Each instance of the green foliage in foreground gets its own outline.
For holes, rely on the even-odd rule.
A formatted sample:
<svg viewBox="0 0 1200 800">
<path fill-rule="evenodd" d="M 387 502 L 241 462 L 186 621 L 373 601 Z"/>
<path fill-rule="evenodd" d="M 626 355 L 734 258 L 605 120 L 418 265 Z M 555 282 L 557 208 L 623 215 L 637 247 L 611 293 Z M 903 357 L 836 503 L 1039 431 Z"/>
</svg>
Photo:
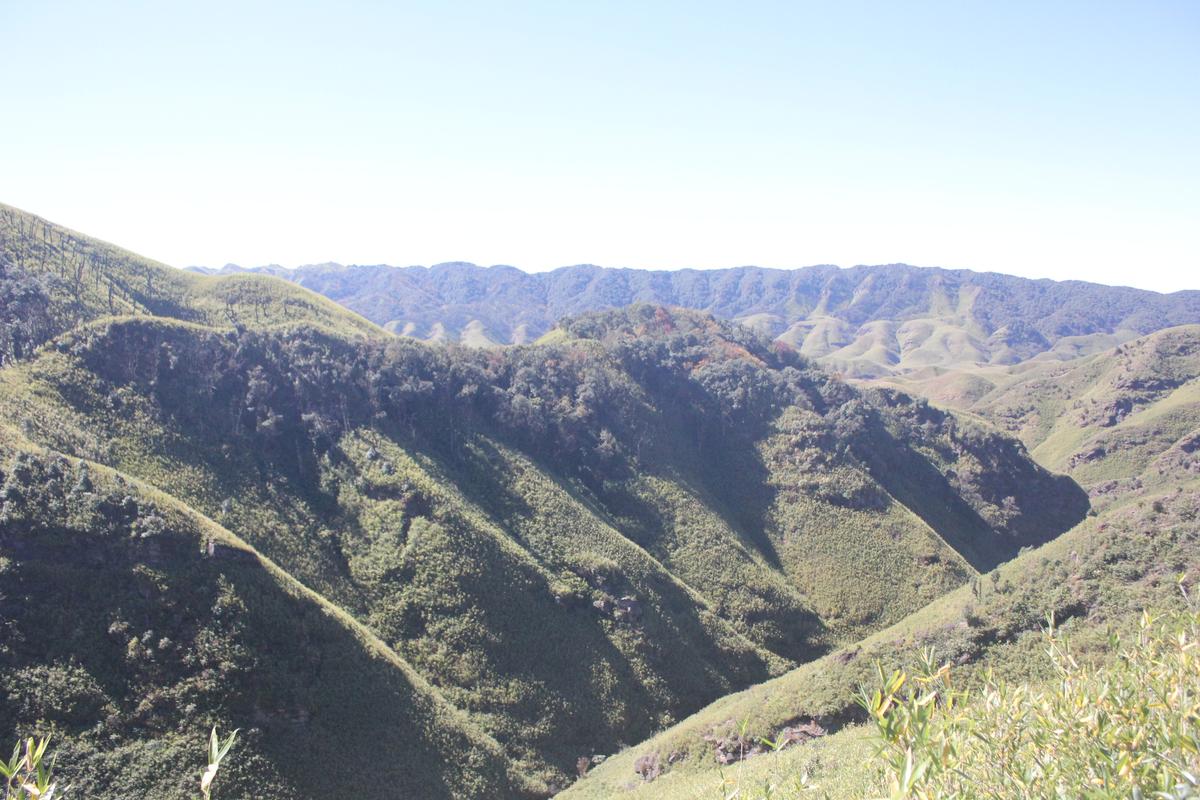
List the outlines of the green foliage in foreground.
<svg viewBox="0 0 1200 800">
<path fill-rule="evenodd" d="M 200 782 L 201 793 L 205 800 L 211 800 L 213 783 L 219 771 L 221 763 L 229 752 L 236 740 L 239 731 L 237 729 L 228 735 L 222 744 L 216 727 L 214 726 L 210 734 L 208 752 L 208 763 Z"/>
<path fill-rule="evenodd" d="M 58 782 L 54 780 L 52 758 L 48 758 L 49 735 L 36 739 L 29 737 L 15 747 L 11 759 L 6 762 L 0 759 L 0 775 L 4 780 L 4 800 L 51 800 L 55 797 L 69 796 L 69 786 L 60 792 Z M 213 727 L 209 740 L 207 765 L 200 779 L 200 792 L 203 800 L 212 800 L 214 783 L 223 760 L 228 754 L 237 739 L 237 729 L 228 735 L 222 744 L 217 728 Z"/>
<path fill-rule="evenodd" d="M 926 649 L 908 667 L 889 673 L 878 670 L 872 689 L 861 688 L 859 699 L 870 721 L 794 747 L 749 758 L 707 773 L 672 771 L 649 783 L 629 783 L 619 795 L 640 798 L 710 798 L 714 800 L 966 800 L 1114 800 L 1128 798 L 1183 800 L 1200 797 L 1200 610 L 1194 604 L 1188 609 L 1144 613 L 1126 642 L 1114 635 L 1103 650 L 1084 655 L 1054 628 L 1042 634 L 1042 666 L 1051 676 L 1011 682 L 988 674 L 980 683 Z M 769 751 L 779 748 L 779 740 L 760 742 Z"/>
<path fill-rule="evenodd" d="M 0 758 L 0 776 L 4 781 L 4 800 L 50 800 L 55 794 L 57 786 L 51 775 L 51 767 L 46 758 L 49 737 L 43 737 L 37 740 L 31 737 L 15 745 L 11 758 L 6 762 Z"/>
<path fill-rule="evenodd" d="M 956 687 L 950 664 L 938 665 L 932 650 L 925 651 L 913 669 L 878 673 L 878 688 L 861 691 L 859 701 L 873 722 L 878 750 L 871 765 L 881 773 L 872 797 L 883 791 L 891 800 L 975 800 L 985 798 L 1169 798 L 1180 800 L 1200 795 L 1200 609 L 1162 613 L 1143 612 L 1137 632 L 1125 648 L 1115 635 L 1108 644 L 1116 656 L 1099 667 L 1080 663 L 1066 641 L 1049 631 L 1046 651 L 1056 677 L 1044 683 L 1010 683 L 990 677 L 973 692 Z M 48 739 L 30 739 L 16 749 L 10 762 L 0 762 L 6 788 L 5 800 L 50 800 L 56 789 L 46 757 Z M 783 778 L 772 776 L 762 780 L 733 769 L 718 788 L 721 800 L 832 796 L 804 770 Z M 209 800 L 214 777 L 237 736 L 235 731 L 222 743 L 214 727 L 209 742 L 208 764 L 201 779 L 201 795 Z"/>
<path fill-rule="evenodd" d="M 937 667 L 932 651 L 927 651 L 914 672 L 896 671 L 872 692 L 864 690 L 859 700 L 874 721 L 881 744 L 879 755 L 885 766 L 887 793 L 894 800 L 981 800 L 985 798 L 1189 798 L 1200 797 L 1200 611 L 1193 609 L 1161 615 L 1144 613 L 1134 640 L 1124 647 L 1114 638 L 1115 660 L 1101 668 L 1080 664 L 1065 641 L 1049 633 L 1047 650 L 1056 677 L 1042 686 L 988 679 L 980 690 L 971 693 L 954 687 L 949 663 Z"/>
</svg>

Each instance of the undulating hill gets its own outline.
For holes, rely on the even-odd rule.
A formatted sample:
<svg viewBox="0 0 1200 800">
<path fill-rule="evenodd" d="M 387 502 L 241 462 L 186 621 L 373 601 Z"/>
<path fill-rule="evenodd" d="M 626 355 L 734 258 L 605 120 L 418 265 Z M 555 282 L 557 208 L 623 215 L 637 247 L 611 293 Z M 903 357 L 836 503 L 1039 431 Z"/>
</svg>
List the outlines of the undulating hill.
<svg viewBox="0 0 1200 800">
<path fill-rule="evenodd" d="M 1200 365 L 1200 327 L 1184 326 L 1161 331 L 1067 364 L 1035 363 L 1003 368 L 915 373 L 896 385 L 924 392 L 941 404 L 968 408 L 1021 436 L 1041 463 L 1069 472 L 1091 491 L 1093 508 L 1089 518 L 1061 537 L 1029 551 L 884 630 L 750 690 L 726 697 L 663 733 L 600 764 L 563 797 L 623 797 L 688 798 L 725 792 L 735 763 L 739 785 L 789 787 L 800 774 L 833 796 L 864 797 L 872 777 L 861 765 L 872 753 L 853 696 L 858 685 L 870 684 L 876 662 L 889 669 L 911 659 L 924 647 L 934 647 L 940 658 L 954 662 L 959 681 L 971 682 L 989 668 L 1018 680 L 1037 676 L 1039 636 L 1046 614 L 1052 614 L 1084 655 L 1112 630 L 1127 629 L 1140 609 L 1179 602 L 1175 582 L 1182 574 L 1193 588 L 1200 566 L 1200 401 L 1196 394 Z M 784 750 L 772 754 L 762 740 L 784 742 Z M 782 789 L 777 796 L 804 797 Z"/>
<path fill-rule="evenodd" d="M 47 324 L 9 350 L 0 378 L 0 417 L 5 421 L 4 508 L 14 521 L 0 536 L 0 596 L 17 599 L 15 645 L 0 649 L 1 695 L 0 726 L 21 732 L 49 727 L 70 743 L 61 769 L 91 779 L 89 797 L 188 796 L 156 777 L 192 731 L 216 721 L 252 731 L 241 749 L 249 769 L 271 777 L 261 796 L 327 797 L 343 770 L 356 771 L 355 797 L 394 797 L 397 780 L 413 796 L 510 797 L 550 792 L 574 779 L 580 759 L 617 752 L 729 693 L 788 671 L 881 630 L 1028 548 L 1051 540 L 1084 517 L 1088 499 L 1074 482 L 1037 466 L 1017 440 L 893 390 L 854 388 L 779 341 L 704 314 L 649 305 L 568 317 L 534 346 L 487 350 L 394 338 L 305 290 L 269 276 L 201 277 L 179 273 L 8 209 L 6 275 L 50 299 Z M 390 772 L 373 772 L 348 752 L 369 739 Z M 19 329 L 31 316 L 20 302 L 5 306 Z M 61 719 L 50 712 L 78 695 L 77 711 Z M 87 609 L 50 621 L 51 608 Z M 223 629 L 227 604 L 242 627 Z M 205 661 L 208 647 L 230 663 Z M 106 542 L 94 556 L 89 535 Z"/>
<path fill-rule="evenodd" d="M 973 412 L 1021 439 L 1039 462 L 1052 469 L 1069 473 L 1101 503 L 1144 488 L 1147 469 L 1163 474 L 1194 474 L 1200 466 L 1192 454 L 1200 449 L 1200 325 L 1169 328 L 1094 355 L 1062 363 L 1031 363 L 1014 367 L 948 371 L 937 374 L 913 374 L 891 384 L 928 397 L 938 405 Z"/>
<path fill-rule="evenodd" d="M 280 328 L 299 322 L 326 327 L 348 336 L 379 336 L 382 332 L 369 322 L 312 293 L 256 275 L 208 277 L 175 269 L 71 230 L 15 208 L 0 204 L 0 364 L 27 354 L 40 343 L 79 324 L 105 316 L 137 314 L 171 318 L 220 327 Z"/>
<path fill-rule="evenodd" d="M 226 779 L 227 796 L 283 799 L 337 795 L 455 797 L 487 795 L 532 796 L 537 786 L 515 773 L 505 752 L 367 629 L 280 570 L 224 528 L 154 488 L 105 467 L 36 447 L 6 427 L 0 427 L 0 670 L 0 729 L 13 733 L 32 728 L 58 735 L 58 764 L 75 797 L 191 797 L 203 763 L 195 734 L 214 724 L 242 727 L 246 746 Z"/>
<path fill-rule="evenodd" d="M 552 328 L 560 318 L 586 311 L 648 303 L 696 309 L 741 322 L 849 376 L 878 377 L 929 367 L 1019 363 L 1034 357 L 1061 359 L 1101 351 L 1129 338 L 1174 325 L 1200 323 L 1200 291 L 1178 292 L 1170 295 L 1073 281 L 1032 280 L 999 274 L 894 265 L 841 268 L 823 265 L 792 270 L 747 267 L 715 270 L 657 271 L 576 266 L 531 275 L 511 267 L 451 263 L 428 267 L 314 265 L 291 270 L 270 266 L 249 271 L 227 266 L 219 274 L 272 274 L 301 284 L 398 333 L 432 341 L 458 341 L 473 346 L 530 342 Z"/>
</svg>

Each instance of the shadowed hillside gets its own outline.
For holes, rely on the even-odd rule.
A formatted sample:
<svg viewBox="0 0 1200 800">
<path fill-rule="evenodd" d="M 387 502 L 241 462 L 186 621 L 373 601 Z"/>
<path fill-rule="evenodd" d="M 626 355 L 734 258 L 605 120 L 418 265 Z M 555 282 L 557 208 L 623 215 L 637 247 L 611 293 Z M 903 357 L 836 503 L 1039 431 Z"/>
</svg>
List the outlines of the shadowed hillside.
<svg viewBox="0 0 1200 800">
<path fill-rule="evenodd" d="M 226 779 L 228 795 L 264 798 L 316 797 L 349 790 L 367 796 L 384 786 L 411 796 L 452 798 L 490 794 L 529 796 L 534 788 L 512 773 L 497 742 L 481 734 L 431 686 L 369 632 L 254 553 L 229 532 L 168 497 L 106 468 L 37 448 L 0 427 L 0 627 L 1 729 L 18 732 L 34 726 L 61 739 L 58 766 L 74 793 L 89 797 L 194 798 L 193 781 L 203 768 L 196 735 L 216 723 L 245 731 L 240 759 Z M 379 759 L 381 748 L 404 757 Z"/>
</svg>

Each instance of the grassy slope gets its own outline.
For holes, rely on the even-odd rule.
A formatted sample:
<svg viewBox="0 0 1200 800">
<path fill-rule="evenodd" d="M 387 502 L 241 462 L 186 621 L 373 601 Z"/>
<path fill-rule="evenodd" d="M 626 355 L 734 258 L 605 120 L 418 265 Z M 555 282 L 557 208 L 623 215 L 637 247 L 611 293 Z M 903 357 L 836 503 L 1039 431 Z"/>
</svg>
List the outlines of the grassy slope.
<svg viewBox="0 0 1200 800">
<path fill-rule="evenodd" d="M 257 328 L 284 327 L 299 323 L 322 326 L 346 336 L 386 336 L 382 329 L 324 297 L 283 280 L 257 275 L 204 276 L 175 269 L 0 203 L 0 264 L 49 279 L 54 317 L 61 332 L 81 323 L 107 316 L 136 314 L 172 318 L 222 328 L 238 325 Z"/>
<path fill-rule="evenodd" d="M 307 589 L 226 530 L 155 489 L 94 463 L 71 460 L 28 443 L 9 429 L 0 429 L 1 494 L 0 572 L 4 580 L 4 644 L 0 645 L 0 673 L 5 692 L 0 704 L 0 729 L 55 733 L 66 740 L 59 753 L 59 772 L 74 790 L 96 798 L 132 796 L 193 797 L 193 776 L 200 772 L 204 730 L 213 723 L 244 728 L 237 759 L 222 790 L 229 795 L 271 798 L 324 797 L 335 791 L 374 796 L 383 789 L 421 797 L 515 796 L 535 789 L 510 772 L 506 755 L 380 640 L 340 610 Z M 218 543 L 216 556 L 204 556 L 209 541 Z M 380 760 L 381 749 L 395 756 Z"/>
<path fill-rule="evenodd" d="M 665 799 L 705 796 L 733 777 L 752 788 L 767 780 L 780 786 L 806 769 L 816 784 L 840 797 L 861 797 L 864 790 L 862 728 L 848 723 L 858 718 L 852 699 L 856 686 L 872 682 L 877 661 L 889 668 L 903 663 L 922 647 L 933 646 L 942 657 L 956 662 L 961 680 L 990 667 L 1014 679 L 1030 678 L 1030 664 L 1040 664 L 1038 632 L 1046 614 L 1052 611 L 1083 650 L 1102 641 L 1108 627 L 1124 628 L 1140 608 L 1173 601 L 1175 575 L 1200 571 L 1200 542 L 1195 524 L 1200 515 L 1200 480 L 1163 482 L 1148 496 L 1117 504 L 1059 538 L 998 568 L 996 582 L 985 576 L 977 596 L 970 586 L 954 591 L 897 624 L 783 676 L 722 699 L 670 729 L 604 762 L 588 777 L 563 794 L 564 798 L 652 797 Z M 837 732 L 809 753 L 810 744 L 752 757 L 746 764 L 721 767 L 714 755 L 716 740 L 735 742 L 744 723 L 746 748 L 755 748 L 761 736 L 776 739 L 785 728 L 812 719 Z M 639 758 L 654 756 L 673 764 L 666 776 L 647 783 L 634 770 Z"/>
<path fill-rule="evenodd" d="M 1085 646 L 1111 625 L 1124 627 L 1132 611 L 1171 601 L 1174 575 L 1200 571 L 1196 522 L 1200 514 L 1200 403 L 1196 393 L 1198 327 L 1190 326 L 1163 331 L 1073 363 L 991 370 L 988 383 L 996 388 L 972 399 L 969 406 L 1016 431 L 1048 461 L 1069 469 L 1092 489 L 1100 511 L 1065 535 L 1000 567 L 976 586 L 955 590 L 899 623 L 845 649 L 747 691 L 724 698 L 675 727 L 605 763 L 563 797 L 714 797 L 725 780 L 756 788 L 766 782 L 781 787 L 807 769 L 817 784 L 839 796 L 863 796 L 862 729 L 852 724 L 815 747 L 797 747 L 721 770 L 713 755 L 712 737 L 727 737 L 745 720 L 749 747 L 800 719 L 815 718 L 840 726 L 854 709 L 848 702 L 855 684 L 868 681 L 873 660 L 893 664 L 922 645 L 935 644 L 945 656 L 962 661 L 967 675 L 989 666 L 1018 679 L 1028 676 L 1040 615 L 1053 611 Z M 675 753 L 677 766 L 663 778 L 644 784 L 634 771 L 636 759 L 655 753 L 668 760 Z M 1069 457 L 1080 450 L 1103 452 L 1084 460 Z M 957 384 L 935 379 L 929 386 L 942 391 Z"/>
</svg>

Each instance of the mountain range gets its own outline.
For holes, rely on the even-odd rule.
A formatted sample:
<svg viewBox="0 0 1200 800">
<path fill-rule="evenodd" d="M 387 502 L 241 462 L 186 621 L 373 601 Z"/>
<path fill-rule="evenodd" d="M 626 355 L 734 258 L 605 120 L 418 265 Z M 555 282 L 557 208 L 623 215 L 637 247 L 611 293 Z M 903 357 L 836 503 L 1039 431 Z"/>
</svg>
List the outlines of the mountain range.
<svg viewBox="0 0 1200 800">
<path fill-rule="evenodd" d="M 893 265 L 852 267 L 815 266 L 789 270 L 748 267 L 707 270 L 654 271 L 578 265 L 532 275 L 508 266 L 482 267 L 464 263 L 447 263 L 429 267 L 351 266 L 324 264 L 288 269 L 273 267 L 202 270 L 209 274 L 268 274 L 287 279 L 327 297 L 391 331 L 429 341 L 456 341 L 472 346 L 529 343 L 546 333 L 565 315 L 645 303 L 693 309 L 737 321 L 796 347 L 802 353 L 850 377 L 877 377 L 919 369 L 1017 363 L 1033 358 L 1061 360 L 1096 352 L 1166 326 L 1200 323 L 1200 291 L 1167 294 L 1074 281 L 1033 280 L 1002 274 Z"/>
<path fill-rule="evenodd" d="M 761 772 L 801 764 L 855 797 L 864 739 L 852 692 L 879 662 L 934 645 L 971 675 L 994 669 L 1025 677 L 1043 616 L 1051 611 L 1086 644 L 1145 604 L 1169 600 L 1177 573 L 1200 568 L 1195 521 L 1200 487 L 1200 326 L 1193 324 L 1200 292 L 1169 294 L 905 267 L 663 274 L 578 267 L 534 277 L 508 268 L 317 268 L 279 276 L 231 270 L 208 275 L 174 269 L 7 206 L 0 207 L 0 732 L 54 732 L 63 776 L 87 797 L 190 797 L 210 727 L 243 729 L 235 761 L 222 773 L 222 797 L 679 797 L 718 790 L 730 763 Z M 907 349 L 814 352 L 835 330 L 911 332 L 928 323 L 938 330 Z M 464 333 L 474 321 L 503 341 L 526 337 L 529 346 L 465 347 L 393 334 L 410 323 Z M 962 337 L 995 350 L 955 349 Z M 532 297 L 523 318 L 509 298 Z M 763 738 L 789 745 L 766 754 Z M 356 301 L 381 309 L 366 319 Z M 368 289 L 367 274 L 392 288 Z"/>
</svg>

